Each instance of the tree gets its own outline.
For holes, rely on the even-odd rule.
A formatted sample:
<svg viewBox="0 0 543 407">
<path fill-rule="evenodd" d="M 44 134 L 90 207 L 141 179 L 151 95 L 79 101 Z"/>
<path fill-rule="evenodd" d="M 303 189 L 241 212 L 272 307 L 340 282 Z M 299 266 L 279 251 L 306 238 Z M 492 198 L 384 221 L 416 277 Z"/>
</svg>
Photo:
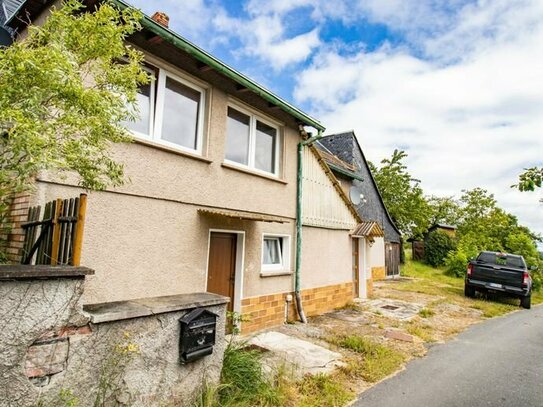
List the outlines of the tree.
<svg viewBox="0 0 543 407">
<path fill-rule="evenodd" d="M 459 213 L 460 208 L 457 201 L 452 197 L 442 197 L 430 196 L 427 200 L 429 207 L 429 226 L 439 224 L 456 225 L 458 221 Z"/>
<path fill-rule="evenodd" d="M 428 204 L 424 196 L 419 180 L 415 179 L 407 172 L 407 168 L 402 161 L 408 155 L 403 151 L 395 149 L 390 159 L 386 158 L 382 160 L 379 168 L 369 162 L 369 164 L 380 193 L 389 213 L 400 231 L 407 236 L 414 237 L 420 237 L 429 228 L 429 217 L 430 213 Z"/>
<path fill-rule="evenodd" d="M 537 188 L 541 188 L 543 181 L 543 168 L 534 167 L 526 169 L 523 173 L 519 175 L 519 183 L 512 186 L 517 188 L 521 191 L 533 191 Z"/>
<path fill-rule="evenodd" d="M 110 143 L 126 142 L 131 139 L 123 123 L 134 119 L 136 114 L 135 104 L 139 85 L 148 82 L 148 76 L 141 67 L 143 55 L 126 44 L 126 37 L 140 28 L 141 13 L 128 8 L 121 11 L 107 4 L 101 5 L 90 13 L 78 0 L 66 0 L 60 9 L 54 9 L 42 27 L 30 26 L 26 38 L 0 50 L 0 217 L 6 213 L 11 198 L 14 194 L 31 188 L 34 176 L 41 171 L 52 170 L 62 173 L 72 172 L 78 175 L 80 185 L 88 189 L 102 189 L 109 185 L 123 184 L 123 167 L 109 156 Z"/>
</svg>

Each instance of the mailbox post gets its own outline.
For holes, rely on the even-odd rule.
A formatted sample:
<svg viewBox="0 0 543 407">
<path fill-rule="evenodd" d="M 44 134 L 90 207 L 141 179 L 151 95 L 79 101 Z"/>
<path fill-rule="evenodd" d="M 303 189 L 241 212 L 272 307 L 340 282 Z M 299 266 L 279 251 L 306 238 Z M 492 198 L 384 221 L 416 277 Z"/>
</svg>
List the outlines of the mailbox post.
<svg viewBox="0 0 543 407">
<path fill-rule="evenodd" d="M 180 357 L 180 362 L 184 364 L 191 362 L 205 356 L 212 354 L 215 342 L 216 328 L 216 323 L 217 315 L 203 308 L 196 308 L 188 313 L 180 319 L 181 330 L 179 347 Z"/>
</svg>

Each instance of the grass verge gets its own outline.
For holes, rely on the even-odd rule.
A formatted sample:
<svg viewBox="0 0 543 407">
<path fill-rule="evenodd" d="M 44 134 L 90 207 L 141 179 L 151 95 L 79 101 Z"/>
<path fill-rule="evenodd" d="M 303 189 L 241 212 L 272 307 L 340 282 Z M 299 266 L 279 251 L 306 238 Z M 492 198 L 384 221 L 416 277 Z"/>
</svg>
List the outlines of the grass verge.
<svg viewBox="0 0 543 407">
<path fill-rule="evenodd" d="M 362 359 L 354 359 L 350 360 L 347 366 L 343 368 L 344 373 L 361 377 L 368 382 L 376 382 L 396 371 L 401 365 L 405 359 L 404 355 L 397 351 L 358 335 L 351 335 L 347 336 L 338 336 L 327 338 L 327 341 L 342 348 L 350 350 L 362 356 Z"/>
<path fill-rule="evenodd" d="M 203 385 L 193 407 L 304 407 L 319 407 L 323 406 L 338 407 L 343 406 L 354 397 L 354 393 L 345 388 L 344 384 L 338 375 L 307 375 L 300 379 L 296 379 L 285 367 L 280 367 L 269 373 L 264 373 L 262 361 L 262 354 L 257 350 L 247 348 L 243 343 L 229 343 L 225 352 L 220 384 L 216 386 Z"/>
</svg>

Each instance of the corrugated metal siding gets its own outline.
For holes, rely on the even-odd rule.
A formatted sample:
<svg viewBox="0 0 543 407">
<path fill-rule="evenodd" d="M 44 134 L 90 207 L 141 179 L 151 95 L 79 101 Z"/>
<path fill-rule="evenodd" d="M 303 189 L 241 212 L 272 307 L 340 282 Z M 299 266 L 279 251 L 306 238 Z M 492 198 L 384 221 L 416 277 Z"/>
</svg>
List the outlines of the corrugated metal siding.
<svg viewBox="0 0 543 407">
<path fill-rule="evenodd" d="M 303 156 L 303 198 L 302 221 L 304 225 L 337 229 L 346 229 L 350 230 L 357 225 L 357 221 L 337 192 L 332 182 L 326 174 L 315 156 L 308 147 L 304 147 Z"/>
<path fill-rule="evenodd" d="M 2 10 L 5 16 L 5 21 L 8 21 L 24 2 L 24 0 L 3 0 L 2 5 Z"/>
</svg>

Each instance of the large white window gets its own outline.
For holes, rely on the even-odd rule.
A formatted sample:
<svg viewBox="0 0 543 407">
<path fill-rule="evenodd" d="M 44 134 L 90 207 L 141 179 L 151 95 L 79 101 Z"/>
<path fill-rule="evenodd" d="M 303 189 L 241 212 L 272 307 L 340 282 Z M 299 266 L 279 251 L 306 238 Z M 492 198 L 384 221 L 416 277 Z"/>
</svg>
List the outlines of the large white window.
<svg viewBox="0 0 543 407">
<path fill-rule="evenodd" d="M 262 254 L 262 271 L 289 271 L 290 267 L 290 237 L 282 235 L 270 235 L 263 235 Z"/>
<path fill-rule="evenodd" d="M 205 108 L 205 89 L 194 84 L 163 69 L 146 66 L 146 70 L 152 75 L 153 79 L 151 83 L 140 87 L 137 97 L 138 119 L 134 122 L 127 123 L 127 127 L 141 138 L 147 139 L 176 148 L 197 152 L 201 152 L 203 135 L 203 119 Z"/>
<path fill-rule="evenodd" d="M 227 161 L 238 164 L 263 172 L 278 175 L 279 149 L 279 127 L 243 109 L 236 107 L 228 107 L 227 120 L 227 132 L 225 157 Z"/>
</svg>

